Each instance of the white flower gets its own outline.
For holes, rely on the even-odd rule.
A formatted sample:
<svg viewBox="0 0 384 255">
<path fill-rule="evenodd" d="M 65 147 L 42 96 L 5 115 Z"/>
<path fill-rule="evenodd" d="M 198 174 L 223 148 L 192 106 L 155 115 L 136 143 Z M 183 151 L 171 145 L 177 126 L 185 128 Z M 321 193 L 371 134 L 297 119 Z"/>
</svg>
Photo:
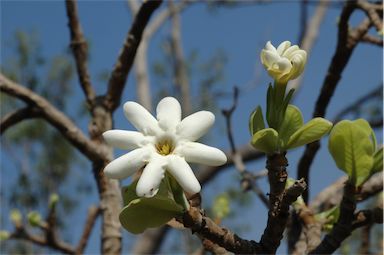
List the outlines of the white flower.
<svg viewBox="0 0 384 255">
<path fill-rule="evenodd" d="M 268 41 L 265 47 L 261 53 L 261 61 L 264 66 L 267 70 L 270 76 L 280 83 L 286 84 L 289 80 L 292 80 L 296 78 L 303 72 L 307 57 L 307 53 L 305 51 L 300 49 L 297 45 L 291 46 L 291 42 L 285 41 L 279 45 L 277 49 Z"/>
<path fill-rule="evenodd" d="M 124 112 L 126 117 L 139 132 L 134 131 L 116 130 L 110 130 L 103 133 L 103 137 L 109 145 L 122 149 L 132 150 L 132 151 L 112 161 L 105 167 L 104 172 L 107 177 L 115 179 L 122 179 L 131 175 L 145 166 L 136 188 L 137 196 L 151 197 L 155 195 L 158 191 L 161 180 L 163 179 L 166 171 L 172 175 L 186 192 L 193 194 L 200 192 L 201 187 L 192 170 L 187 162 L 195 163 L 199 163 L 211 166 L 218 166 L 224 164 L 227 160 L 226 155 L 219 149 L 195 142 L 198 139 L 204 135 L 213 124 L 215 117 L 211 112 L 205 111 L 199 111 L 181 120 L 181 108 L 179 103 L 174 97 L 166 97 L 161 100 L 157 106 L 157 120 L 143 107 L 137 103 L 130 101 L 124 104 Z"/>
</svg>

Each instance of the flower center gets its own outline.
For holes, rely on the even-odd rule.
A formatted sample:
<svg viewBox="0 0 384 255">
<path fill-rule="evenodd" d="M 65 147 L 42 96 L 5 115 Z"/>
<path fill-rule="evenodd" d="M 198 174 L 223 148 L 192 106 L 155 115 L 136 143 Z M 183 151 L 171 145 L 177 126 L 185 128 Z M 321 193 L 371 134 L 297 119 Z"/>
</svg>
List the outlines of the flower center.
<svg viewBox="0 0 384 255">
<path fill-rule="evenodd" d="M 173 143 L 172 139 L 168 138 L 163 138 L 158 140 L 155 146 L 158 153 L 162 155 L 168 155 L 172 153 L 175 147 L 174 143 Z"/>
</svg>

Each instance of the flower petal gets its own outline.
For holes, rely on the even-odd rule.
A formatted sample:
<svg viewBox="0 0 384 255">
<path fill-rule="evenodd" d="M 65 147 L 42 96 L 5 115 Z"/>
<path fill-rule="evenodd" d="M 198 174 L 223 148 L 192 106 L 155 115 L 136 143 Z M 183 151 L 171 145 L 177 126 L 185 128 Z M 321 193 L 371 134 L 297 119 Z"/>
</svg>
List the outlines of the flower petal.
<svg viewBox="0 0 384 255">
<path fill-rule="evenodd" d="M 199 111 L 183 119 L 176 129 L 176 134 L 180 136 L 182 138 L 186 139 L 190 141 L 195 141 L 203 136 L 209 129 L 213 125 L 215 118 L 215 117 L 211 112 L 207 111 Z"/>
<path fill-rule="evenodd" d="M 135 149 L 139 147 L 142 147 L 148 143 L 148 140 L 142 133 L 134 131 L 118 130 L 110 130 L 103 133 L 103 137 L 106 142 L 111 146 L 116 147 L 122 149 L 130 150 Z"/>
<path fill-rule="evenodd" d="M 144 169 L 142 175 L 141 175 L 136 187 L 136 194 L 141 197 L 152 197 L 157 194 L 161 181 L 164 177 L 165 170 L 167 165 L 166 157 L 153 157 Z"/>
<path fill-rule="evenodd" d="M 279 45 L 277 49 L 277 52 L 281 57 L 285 51 L 291 46 L 291 42 L 289 41 L 285 41 L 283 42 Z"/>
<path fill-rule="evenodd" d="M 286 58 L 282 58 L 276 63 L 278 64 L 278 68 L 282 73 L 286 73 L 290 72 L 290 71 L 292 67 L 292 65 L 290 61 Z"/>
<path fill-rule="evenodd" d="M 294 54 L 296 54 L 297 51 L 301 49 L 296 45 L 294 45 L 290 47 L 283 53 L 283 57 L 285 57 L 289 59 L 291 59 Z"/>
<path fill-rule="evenodd" d="M 131 101 L 124 103 L 124 112 L 126 117 L 138 131 L 142 132 L 145 135 L 155 135 L 161 132 L 157 121 L 144 107 L 137 103 L 132 101 Z"/>
<path fill-rule="evenodd" d="M 175 128 L 177 124 L 179 124 L 181 120 L 181 108 L 180 104 L 175 98 L 171 97 L 165 97 L 158 103 L 156 111 L 157 113 L 157 119 L 160 127 L 164 130 L 169 130 Z"/>
<path fill-rule="evenodd" d="M 182 157 L 184 157 L 187 162 L 195 163 L 199 163 L 210 166 L 217 166 L 222 165 L 226 163 L 227 159 L 226 155 L 220 150 L 216 148 L 205 145 L 200 143 L 192 142 L 186 142 L 175 148 L 174 153 Z"/>
<path fill-rule="evenodd" d="M 128 177 L 137 171 L 145 165 L 148 160 L 151 153 L 151 150 L 147 148 L 139 148 L 128 153 L 110 162 L 104 169 L 104 174 L 108 177 L 114 179 L 123 179 Z"/>
<path fill-rule="evenodd" d="M 193 194 L 199 193 L 201 189 L 201 187 L 198 181 L 188 163 L 182 158 L 176 155 L 171 155 L 169 156 L 168 157 L 168 170 L 176 180 L 183 189 L 185 191 L 188 193 Z"/>
<path fill-rule="evenodd" d="M 272 45 L 271 41 L 268 41 L 265 46 L 265 49 L 268 50 L 275 52 L 277 51 L 275 47 Z"/>
<path fill-rule="evenodd" d="M 271 68 L 275 63 L 279 61 L 280 57 L 277 53 L 272 51 L 263 49 L 260 56 L 261 56 L 261 61 L 263 65 L 267 68 Z"/>
</svg>

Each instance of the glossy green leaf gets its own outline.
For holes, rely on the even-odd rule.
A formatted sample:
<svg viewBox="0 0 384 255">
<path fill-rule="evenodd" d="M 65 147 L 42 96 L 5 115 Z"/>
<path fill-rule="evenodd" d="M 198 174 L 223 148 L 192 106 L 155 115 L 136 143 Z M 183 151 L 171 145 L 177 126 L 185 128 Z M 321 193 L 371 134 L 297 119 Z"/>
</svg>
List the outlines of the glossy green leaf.
<svg viewBox="0 0 384 255">
<path fill-rule="evenodd" d="M 249 129 L 251 136 L 260 130 L 265 128 L 264 120 L 261 106 L 259 106 L 251 113 L 249 121 Z"/>
<path fill-rule="evenodd" d="M 328 147 L 331 154 L 336 163 L 337 167 L 346 172 L 350 179 L 356 186 L 360 186 L 370 175 L 373 164 L 373 152 L 372 141 L 366 129 L 362 128 L 360 122 L 355 122 L 344 120 L 335 125 L 330 134 Z"/>
<path fill-rule="evenodd" d="M 377 151 L 376 151 L 373 157 L 373 165 L 371 171 L 371 175 L 378 172 L 383 171 L 383 147 L 382 147 Z"/>
<path fill-rule="evenodd" d="M 297 130 L 289 139 L 285 149 L 290 149 L 305 145 L 315 141 L 321 139 L 321 137 L 328 133 L 329 131 L 332 127 L 332 123 L 329 121 L 325 119 L 321 118 L 314 118 Z"/>
<path fill-rule="evenodd" d="M 252 145 L 257 149 L 267 154 L 272 154 L 272 153 L 277 151 L 278 149 L 278 134 L 275 129 L 270 128 L 266 128 L 268 129 L 263 129 L 254 134 L 252 138 Z"/>
<path fill-rule="evenodd" d="M 288 106 L 285 113 L 284 119 L 280 126 L 280 128 L 278 132 L 279 134 L 279 139 L 280 139 L 282 143 L 281 147 L 284 148 L 287 143 L 289 139 L 297 130 L 303 126 L 303 119 L 301 111 L 295 106 L 293 105 L 288 105 Z"/>
<path fill-rule="evenodd" d="M 155 196 L 150 198 L 140 197 L 137 196 L 135 191 L 137 182 L 132 183 L 130 186 L 123 188 L 123 197 L 125 206 L 119 216 L 120 221 L 123 227 L 130 232 L 136 234 L 141 233 L 148 228 L 158 227 L 165 224 L 173 218 L 182 214 L 184 210 L 182 206 L 178 204 L 174 201 L 173 196 L 166 178 L 164 178 L 160 187 L 159 191 Z"/>
</svg>

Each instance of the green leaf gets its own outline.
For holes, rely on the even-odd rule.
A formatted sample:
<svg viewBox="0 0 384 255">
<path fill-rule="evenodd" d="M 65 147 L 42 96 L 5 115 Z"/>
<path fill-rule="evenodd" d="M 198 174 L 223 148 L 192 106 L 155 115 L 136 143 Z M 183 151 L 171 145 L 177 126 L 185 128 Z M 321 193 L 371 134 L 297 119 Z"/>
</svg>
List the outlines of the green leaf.
<svg viewBox="0 0 384 255">
<path fill-rule="evenodd" d="M 254 134 L 252 138 L 252 145 L 257 149 L 267 154 L 272 154 L 272 153 L 277 151 L 278 149 L 278 134 L 275 129 L 270 128 L 266 128 L 268 129 L 263 129 Z"/>
<path fill-rule="evenodd" d="M 123 188 L 123 197 L 125 206 L 119 216 L 120 222 L 125 229 L 134 234 L 138 234 L 141 233 L 148 228 L 157 227 L 165 224 L 173 218 L 182 214 L 184 210 L 182 206 L 176 203 L 173 199 L 172 191 L 168 187 L 169 183 L 167 183 L 166 178 L 164 178 L 158 192 L 155 196 L 150 198 L 138 197 L 135 193 L 137 182 L 132 183 L 130 186 Z"/>
<path fill-rule="evenodd" d="M 294 134 L 297 130 L 303 126 L 303 119 L 301 111 L 296 106 L 292 105 L 288 105 L 287 109 L 286 110 L 283 122 L 281 123 L 279 131 L 278 130 L 279 135 L 279 139 L 280 139 L 282 144 L 281 147 L 284 148 L 292 134 Z"/>
<path fill-rule="evenodd" d="M 252 136 L 258 131 L 265 128 L 264 120 L 261 106 L 257 106 L 257 108 L 251 113 L 249 121 L 249 128 L 251 136 Z"/>
<path fill-rule="evenodd" d="M 331 154 L 336 163 L 337 167 L 346 172 L 350 179 L 356 186 L 360 186 L 370 175 L 373 164 L 373 150 L 372 141 L 366 129 L 361 126 L 361 122 L 355 122 L 344 120 L 335 125 L 330 134 L 328 147 Z"/>
<path fill-rule="evenodd" d="M 375 151 L 377 146 L 377 142 L 375 134 L 369 123 L 364 119 L 358 119 L 352 122 L 354 123 L 360 127 L 366 132 L 367 136 L 369 136 L 372 142 L 373 150 L 374 151 Z"/>
<path fill-rule="evenodd" d="M 373 165 L 371 171 L 371 175 L 378 172 L 383 171 L 383 147 L 382 147 L 377 151 L 376 151 L 373 157 Z"/>
<path fill-rule="evenodd" d="M 332 127 L 332 123 L 329 121 L 325 119 L 321 118 L 318 117 L 311 120 L 295 132 L 290 138 L 287 144 L 285 149 L 290 149 L 305 145 L 315 141 L 321 139 L 321 137 L 328 133 L 329 131 Z"/>
</svg>

